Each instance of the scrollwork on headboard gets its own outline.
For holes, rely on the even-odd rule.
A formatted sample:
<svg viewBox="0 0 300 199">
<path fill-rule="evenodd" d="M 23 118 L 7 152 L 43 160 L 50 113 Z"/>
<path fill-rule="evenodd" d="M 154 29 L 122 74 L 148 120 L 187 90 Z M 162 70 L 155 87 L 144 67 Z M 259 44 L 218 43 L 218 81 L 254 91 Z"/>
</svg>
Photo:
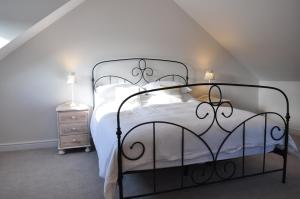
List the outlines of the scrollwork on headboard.
<svg viewBox="0 0 300 199">
<path fill-rule="evenodd" d="M 153 75 L 153 69 L 149 67 L 147 67 L 147 64 L 145 59 L 140 59 L 138 63 L 138 66 L 133 68 L 131 72 L 132 76 L 135 77 L 140 77 L 138 81 L 134 84 L 136 84 L 143 80 L 148 83 L 149 83 L 149 82 L 146 77 L 154 76 Z M 143 63 L 144 63 L 144 65 L 140 64 Z"/>
<path fill-rule="evenodd" d="M 166 80 L 176 81 L 180 82 L 184 84 L 188 84 L 189 74 L 188 67 L 183 63 L 178 61 L 161 59 L 145 58 L 128 58 L 126 59 L 119 59 L 102 61 L 98 63 L 93 67 L 92 74 L 92 79 L 93 95 L 97 86 L 105 84 L 111 84 L 117 82 L 129 83 L 135 85 L 144 84 L 155 81 Z M 117 68 L 113 68 L 114 65 Z"/>
</svg>

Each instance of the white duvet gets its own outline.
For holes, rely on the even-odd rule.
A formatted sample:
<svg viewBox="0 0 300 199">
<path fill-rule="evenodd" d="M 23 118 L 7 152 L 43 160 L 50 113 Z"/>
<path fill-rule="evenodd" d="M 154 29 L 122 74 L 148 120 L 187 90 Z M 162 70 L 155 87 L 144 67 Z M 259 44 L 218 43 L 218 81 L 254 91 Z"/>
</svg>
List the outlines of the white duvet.
<svg viewBox="0 0 300 199">
<path fill-rule="evenodd" d="M 130 129 L 136 125 L 144 122 L 157 121 L 165 121 L 175 123 L 183 126 L 198 134 L 204 131 L 208 128 L 213 118 L 213 113 L 210 106 L 204 105 L 198 109 L 199 116 L 204 116 L 207 112 L 210 113 L 205 119 L 198 119 L 195 113 L 199 101 L 191 100 L 188 102 L 175 103 L 160 105 L 151 105 L 142 107 L 131 104 L 125 107 L 121 114 L 121 123 L 122 137 Z M 104 194 L 106 199 L 114 198 L 117 182 L 118 171 L 117 162 L 116 111 L 119 103 L 104 103 L 95 108 L 91 122 L 91 131 L 99 159 L 99 175 L 105 179 Z M 176 166 L 181 164 L 181 133 L 182 129 L 172 125 L 162 124 L 156 124 L 156 168 Z M 135 161 L 131 161 L 123 158 L 123 172 L 130 170 L 152 169 L 153 165 L 153 155 L 152 151 L 153 137 L 153 124 L 147 124 L 137 128 L 128 135 L 125 142 L 123 150 L 126 155 L 133 158 L 141 154 L 142 149 L 141 145 L 136 145 L 132 149 L 128 148 L 135 142 L 142 142 L 145 147 L 145 153 L 141 158 Z M 263 153 L 264 139 L 264 117 L 259 116 L 254 118 L 246 123 L 245 145 L 246 147 L 245 154 L 248 155 Z M 184 164 L 190 164 L 210 161 L 213 157 L 203 143 L 197 137 L 186 131 L 185 132 Z M 226 159 L 242 156 L 242 125 L 230 136 L 221 149 L 217 159 Z M 254 113 L 238 109 L 234 109 L 232 117 L 227 118 L 223 117 L 220 113 L 230 114 L 230 107 L 220 107 L 218 114 L 218 118 L 221 126 L 228 130 L 232 130 L 238 125 L 246 119 L 254 115 Z M 228 133 L 221 130 L 215 123 L 212 127 L 202 138 L 207 142 L 215 156 L 222 141 Z M 279 141 L 273 140 L 270 135 L 271 128 L 276 125 L 283 126 L 282 122 L 277 124 L 273 121 L 268 119 L 267 125 L 266 150 L 268 152 L 273 150 L 276 145 L 283 143 L 283 139 Z M 274 137 L 280 137 L 283 132 L 282 127 L 280 131 L 274 130 Z M 296 150 L 294 142 L 290 139 L 290 145 Z"/>
</svg>

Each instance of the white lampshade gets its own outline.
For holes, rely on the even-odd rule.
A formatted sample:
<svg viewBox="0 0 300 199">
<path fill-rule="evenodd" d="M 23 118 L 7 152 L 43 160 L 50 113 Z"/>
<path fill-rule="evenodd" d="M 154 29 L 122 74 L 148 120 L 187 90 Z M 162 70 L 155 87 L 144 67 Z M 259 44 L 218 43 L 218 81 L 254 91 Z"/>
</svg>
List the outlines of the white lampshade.
<svg viewBox="0 0 300 199">
<path fill-rule="evenodd" d="M 67 77 L 67 84 L 74 84 L 76 81 L 76 76 L 74 72 L 70 73 Z"/>
<path fill-rule="evenodd" d="M 204 78 L 204 80 L 208 80 L 210 83 L 211 80 L 215 80 L 215 75 L 213 71 L 206 71 Z"/>
</svg>

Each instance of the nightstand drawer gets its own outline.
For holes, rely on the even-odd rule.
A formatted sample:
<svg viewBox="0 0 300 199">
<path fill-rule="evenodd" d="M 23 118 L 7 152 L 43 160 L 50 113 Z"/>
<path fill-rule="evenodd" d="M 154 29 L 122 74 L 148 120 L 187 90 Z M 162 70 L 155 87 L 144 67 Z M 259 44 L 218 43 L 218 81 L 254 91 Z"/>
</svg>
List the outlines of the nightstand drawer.
<svg viewBox="0 0 300 199">
<path fill-rule="evenodd" d="M 85 146 L 90 145 L 89 138 L 88 134 L 82 134 L 78 135 L 73 135 L 61 136 L 60 138 L 60 142 L 61 148 L 75 147 L 80 146 Z"/>
<path fill-rule="evenodd" d="M 65 123 L 67 124 L 61 124 L 59 128 L 60 128 L 60 135 L 65 135 L 82 134 L 87 134 L 88 132 L 88 127 L 86 123 L 82 123 L 72 124 Z"/>
<path fill-rule="evenodd" d="M 58 115 L 58 119 L 60 123 L 65 123 L 82 122 L 87 122 L 88 120 L 88 111 L 71 111 L 67 112 L 60 112 Z"/>
</svg>

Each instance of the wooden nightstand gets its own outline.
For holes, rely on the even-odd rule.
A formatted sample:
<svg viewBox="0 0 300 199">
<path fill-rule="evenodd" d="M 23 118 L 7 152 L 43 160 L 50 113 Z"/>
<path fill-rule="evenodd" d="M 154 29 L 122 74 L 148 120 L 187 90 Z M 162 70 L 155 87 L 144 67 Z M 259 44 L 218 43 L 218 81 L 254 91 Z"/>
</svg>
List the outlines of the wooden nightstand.
<svg viewBox="0 0 300 199">
<path fill-rule="evenodd" d="M 220 98 L 215 97 L 211 96 L 211 102 L 213 106 L 217 106 L 219 104 L 220 100 Z M 202 102 L 210 102 L 209 99 L 208 95 L 204 95 L 197 98 L 197 99 Z M 226 99 L 223 98 L 221 101 L 221 102 L 225 102 L 230 103 L 230 100 Z"/>
<path fill-rule="evenodd" d="M 91 147 L 90 140 L 89 119 L 89 115 L 90 107 L 86 105 L 80 104 L 71 105 L 69 102 L 64 104 L 60 105 L 56 108 L 57 116 L 58 138 L 58 154 L 65 154 L 65 149 L 78 148 L 85 147 L 85 152 L 90 152 Z"/>
</svg>

